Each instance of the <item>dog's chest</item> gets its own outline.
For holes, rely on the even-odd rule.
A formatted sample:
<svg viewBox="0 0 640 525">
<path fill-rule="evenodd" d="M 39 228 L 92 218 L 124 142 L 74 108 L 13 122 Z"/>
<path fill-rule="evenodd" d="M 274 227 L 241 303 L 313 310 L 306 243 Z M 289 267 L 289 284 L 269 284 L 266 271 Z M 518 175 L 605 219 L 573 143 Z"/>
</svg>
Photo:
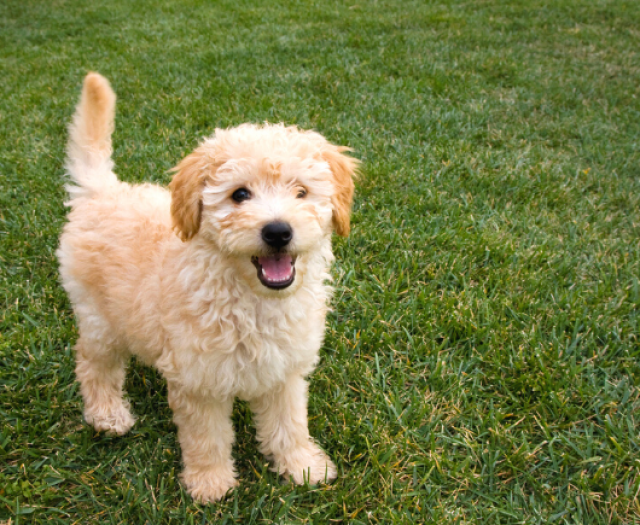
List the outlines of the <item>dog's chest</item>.
<svg viewBox="0 0 640 525">
<path fill-rule="evenodd" d="M 199 308 L 198 318 L 183 319 L 189 326 L 173 326 L 172 345 L 172 360 L 174 370 L 164 371 L 167 376 L 177 374 L 183 386 L 216 397 L 235 396 L 246 399 L 256 398 L 286 380 L 287 376 L 292 373 L 309 374 L 315 365 L 324 332 L 324 309 L 312 306 L 298 300 L 263 302 L 236 301 L 214 302 L 206 308 Z M 180 338 L 181 333 L 189 333 L 194 337 Z"/>
</svg>

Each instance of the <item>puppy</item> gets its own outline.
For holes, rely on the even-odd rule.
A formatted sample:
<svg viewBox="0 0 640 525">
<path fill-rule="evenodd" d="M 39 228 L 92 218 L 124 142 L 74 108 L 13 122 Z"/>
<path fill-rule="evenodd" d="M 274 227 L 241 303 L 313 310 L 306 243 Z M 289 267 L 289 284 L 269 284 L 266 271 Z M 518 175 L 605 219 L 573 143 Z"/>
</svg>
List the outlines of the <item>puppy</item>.
<svg viewBox="0 0 640 525">
<path fill-rule="evenodd" d="M 125 368 L 131 354 L 160 370 L 167 381 L 169 402 L 177 428 L 184 466 L 182 481 L 193 498 L 204 503 L 218 500 L 237 484 L 231 452 L 234 435 L 230 418 L 235 396 L 248 401 L 253 411 L 261 452 L 271 459 L 273 469 L 301 484 L 332 480 L 337 473 L 334 465 L 308 434 L 306 380 L 318 361 L 330 295 L 331 234 L 348 235 L 357 161 L 317 133 L 279 125 L 243 125 L 230 129 L 219 129 L 176 166 L 169 191 L 153 184 L 131 185 L 119 181 L 113 171 L 111 137 L 114 127 L 115 96 L 107 80 L 94 72 L 85 77 L 81 98 L 70 128 L 67 168 L 73 184 L 68 185 L 70 211 L 57 252 L 63 284 L 72 302 L 79 328 L 76 350 L 76 372 L 84 402 L 84 419 L 98 430 L 122 436 L 135 422 L 123 394 Z"/>
</svg>

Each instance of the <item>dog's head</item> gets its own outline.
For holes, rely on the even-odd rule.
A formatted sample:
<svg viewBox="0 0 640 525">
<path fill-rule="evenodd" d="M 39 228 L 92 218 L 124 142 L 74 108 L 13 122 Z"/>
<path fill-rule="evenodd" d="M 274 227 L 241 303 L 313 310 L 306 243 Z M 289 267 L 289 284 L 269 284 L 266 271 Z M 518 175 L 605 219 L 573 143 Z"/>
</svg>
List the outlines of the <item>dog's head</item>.
<svg viewBox="0 0 640 525">
<path fill-rule="evenodd" d="M 332 145 L 317 133 L 279 125 L 245 125 L 230 129 L 219 130 L 176 166 L 171 186 L 172 196 L 171 211 L 175 230 L 184 242 L 198 235 L 215 244 L 218 249 L 233 259 L 238 271 L 254 289 L 271 294 L 275 291 L 294 290 L 300 285 L 306 264 L 315 251 L 321 250 L 328 242 L 333 229 L 338 235 L 347 236 L 350 230 L 350 212 L 354 189 L 353 179 L 358 161 L 346 155 L 347 148 Z"/>
</svg>

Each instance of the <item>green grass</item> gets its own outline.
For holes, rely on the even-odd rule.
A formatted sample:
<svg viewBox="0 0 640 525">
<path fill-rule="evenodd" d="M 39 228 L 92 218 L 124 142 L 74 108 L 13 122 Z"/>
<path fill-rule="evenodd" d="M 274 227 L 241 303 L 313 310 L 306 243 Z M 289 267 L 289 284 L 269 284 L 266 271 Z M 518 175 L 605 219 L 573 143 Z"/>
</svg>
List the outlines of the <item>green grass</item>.
<svg viewBox="0 0 640 525">
<path fill-rule="evenodd" d="M 0 519 L 21 523 L 294 523 L 616 524 L 640 521 L 640 353 L 638 316 L 640 296 L 640 5 L 635 1 L 400 1 L 148 1 L 6 0 L 0 4 L 0 326 Z M 335 142 L 351 146 L 363 161 L 350 238 L 336 241 L 336 294 L 320 365 L 311 380 L 310 428 L 338 465 L 340 478 L 330 486 L 294 487 L 269 472 L 256 446 L 250 411 L 240 402 L 234 414 L 241 486 L 222 503 L 196 506 L 177 483 L 180 455 L 162 378 L 153 370 L 133 363 L 126 384 L 139 423 L 123 439 L 97 435 L 83 423 L 71 349 L 77 335 L 70 306 L 59 284 L 54 252 L 64 219 L 63 165 L 66 130 L 85 72 L 95 69 L 109 77 L 119 97 L 115 150 L 118 173 L 123 180 L 169 182 L 167 170 L 215 128 L 269 119 L 316 129 Z"/>
</svg>

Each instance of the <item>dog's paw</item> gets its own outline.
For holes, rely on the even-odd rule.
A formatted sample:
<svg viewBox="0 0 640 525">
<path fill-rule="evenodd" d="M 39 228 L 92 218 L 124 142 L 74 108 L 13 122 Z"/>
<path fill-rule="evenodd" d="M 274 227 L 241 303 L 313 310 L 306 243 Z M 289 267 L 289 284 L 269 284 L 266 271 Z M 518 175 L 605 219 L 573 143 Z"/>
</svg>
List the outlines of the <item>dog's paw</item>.
<svg viewBox="0 0 640 525">
<path fill-rule="evenodd" d="M 120 436 L 125 434 L 131 429 L 135 422 L 135 419 L 131 413 L 126 402 L 123 402 L 116 405 L 89 409 L 85 408 L 84 415 L 85 421 L 94 427 L 97 431 L 104 432 L 110 435 L 115 435 Z"/>
<path fill-rule="evenodd" d="M 235 478 L 233 470 L 224 468 L 215 469 L 200 471 L 185 469 L 182 475 L 182 481 L 191 497 L 196 501 L 200 503 L 208 503 L 217 501 L 223 498 L 227 492 L 237 486 L 238 482 Z"/>
<path fill-rule="evenodd" d="M 307 445 L 293 450 L 279 458 L 274 467 L 282 475 L 292 477 L 296 484 L 303 484 L 306 482 L 312 485 L 321 482 L 328 482 L 337 478 L 337 470 L 334 464 L 324 451 L 311 442 Z"/>
</svg>

